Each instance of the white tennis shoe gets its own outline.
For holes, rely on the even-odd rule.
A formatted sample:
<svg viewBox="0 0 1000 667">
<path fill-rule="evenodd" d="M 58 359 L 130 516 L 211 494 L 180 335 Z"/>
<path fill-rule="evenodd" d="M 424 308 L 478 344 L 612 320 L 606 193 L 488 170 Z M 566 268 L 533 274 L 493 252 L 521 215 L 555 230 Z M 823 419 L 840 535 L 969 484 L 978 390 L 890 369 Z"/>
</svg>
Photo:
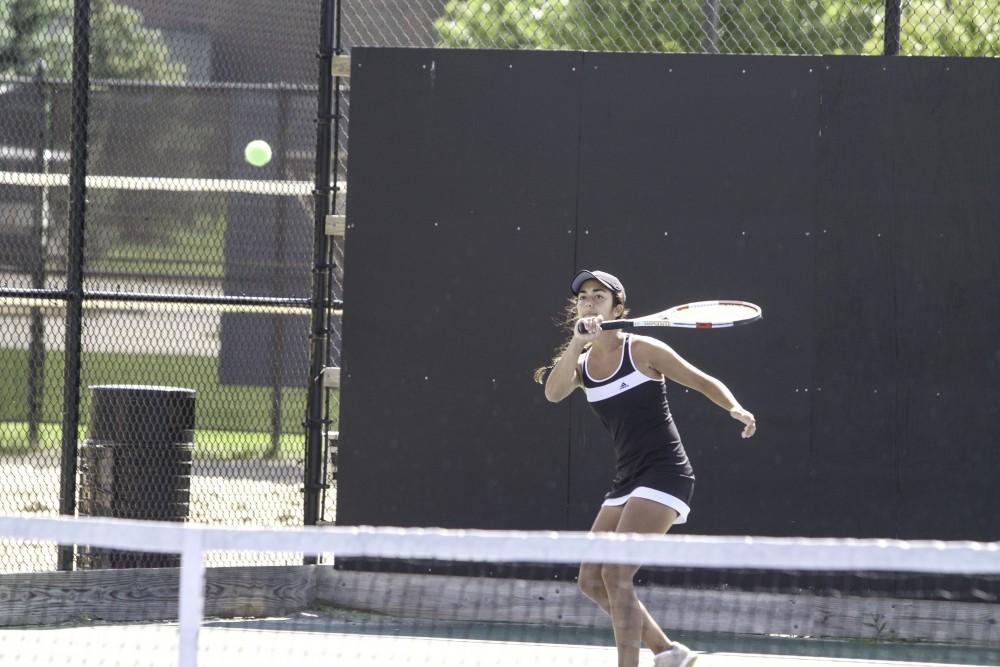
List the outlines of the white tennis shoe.
<svg viewBox="0 0 1000 667">
<path fill-rule="evenodd" d="M 670 649 L 654 656 L 654 667 L 689 667 L 693 665 L 697 659 L 698 654 L 679 642 L 674 642 Z"/>
</svg>

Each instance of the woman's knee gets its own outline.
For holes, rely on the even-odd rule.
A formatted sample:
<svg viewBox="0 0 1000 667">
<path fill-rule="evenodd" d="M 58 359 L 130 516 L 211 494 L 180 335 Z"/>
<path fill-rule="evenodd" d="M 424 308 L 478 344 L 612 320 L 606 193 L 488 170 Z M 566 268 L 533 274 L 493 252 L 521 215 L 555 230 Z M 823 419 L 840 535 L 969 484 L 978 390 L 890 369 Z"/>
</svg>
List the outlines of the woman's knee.
<svg viewBox="0 0 1000 667">
<path fill-rule="evenodd" d="M 579 587 L 584 594 L 591 599 L 598 600 L 606 598 L 607 596 L 603 579 L 600 565 L 588 565 L 586 564 L 581 566 L 579 573 L 578 582 Z"/>
<path fill-rule="evenodd" d="M 601 568 L 601 578 L 604 587 L 610 597 L 619 594 L 633 594 L 634 590 L 633 585 L 634 576 L 637 569 L 636 567 L 627 565 L 606 565 Z"/>
</svg>

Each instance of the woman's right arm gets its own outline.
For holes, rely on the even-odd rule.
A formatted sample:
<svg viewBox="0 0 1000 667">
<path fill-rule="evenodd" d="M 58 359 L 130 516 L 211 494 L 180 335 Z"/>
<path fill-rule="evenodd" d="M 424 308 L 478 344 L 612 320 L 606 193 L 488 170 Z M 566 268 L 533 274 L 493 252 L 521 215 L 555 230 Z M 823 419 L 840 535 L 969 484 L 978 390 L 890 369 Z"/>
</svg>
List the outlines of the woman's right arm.
<svg viewBox="0 0 1000 667">
<path fill-rule="evenodd" d="M 575 336 L 569 346 L 547 376 L 544 389 L 546 399 L 554 403 L 562 401 L 567 397 L 581 384 L 577 368 L 580 355 L 583 349 L 583 344 Z"/>
<path fill-rule="evenodd" d="M 545 382 L 544 391 L 546 398 L 551 402 L 560 402 L 570 395 L 579 386 L 583 386 L 578 370 L 579 358 L 583 351 L 586 343 L 595 339 L 600 333 L 600 323 L 603 319 L 602 316 L 581 318 L 574 326 L 574 335 L 562 356 L 549 373 Z M 579 330 L 581 323 L 584 328 L 584 333 Z"/>
</svg>

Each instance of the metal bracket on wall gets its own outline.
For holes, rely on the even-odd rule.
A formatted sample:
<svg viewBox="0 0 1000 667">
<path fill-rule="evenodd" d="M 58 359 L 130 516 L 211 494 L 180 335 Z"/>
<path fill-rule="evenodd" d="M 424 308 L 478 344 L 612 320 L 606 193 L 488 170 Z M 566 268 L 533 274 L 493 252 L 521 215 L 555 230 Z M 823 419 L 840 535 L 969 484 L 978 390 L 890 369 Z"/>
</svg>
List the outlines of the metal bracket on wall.
<svg viewBox="0 0 1000 667">
<path fill-rule="evenodd" d="M 351 58 L 349 55 L 337 55 L 332 58 L 331 65 L 331 70 L 332 76 L 340 78 L 350 78 Z"/>
<path fill-rule="evenodd" d="M 346 215 L 338 215 L 330 214 L 326 216 L 326 234 L 329 236 L 335 236 L 344 237 L 346 230 Z"/>
<path fill-rule="evenodd" d="M 323 369 L 322 379 L 324 388 L 329 389 L 340 388 L 341 370 L 339 367 L 327 367 Z"/>
</svg>

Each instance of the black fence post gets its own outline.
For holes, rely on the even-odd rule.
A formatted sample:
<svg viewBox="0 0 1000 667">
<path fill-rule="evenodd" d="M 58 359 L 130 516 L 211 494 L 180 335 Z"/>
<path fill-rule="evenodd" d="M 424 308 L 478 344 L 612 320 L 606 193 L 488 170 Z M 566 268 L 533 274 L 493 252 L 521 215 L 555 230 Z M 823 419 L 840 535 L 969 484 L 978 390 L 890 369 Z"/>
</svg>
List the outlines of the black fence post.
<svg viewBox="0 0 1000 667">
<path fill-rule="evenodd" d="M 67 262 L 67 307 L 66 320 L 60 494 L 60 514 L 74 516 L 76 503 L 77 435 L 79 420 L 80 374 L 82 319 L 83 250 L 86 200 L 86 182 L 89 103 L 91 0 L 74 0 L 72 87 L 72 127 L 69 184 L 70 197 Z M 60 570 L 72 570 L 74 546 L 64 545 L 59 548 L 58 566 Z"/>
<path fill-rule="evenodd" d="M 901 0 L 886 0 L 885 5 L 884 53 L 884 55 L 894 56 L 899 54 L 900 46 L 901 18 Z"/>
<path fill-rule="evenodd" d="M 40 308 L 31 308 L 30 317 L 30 334 L 28 364 L 28 438 L 30 449 L 37 449 L 44 396 L 44 367 L 45 363 L 44 318 Z M 35 84 L 39 110 L 37 139 L 33 166 L 36 173 L 47 173 L 47 152 L 49 148 L 51 117 L 46 63 L 41 59 L 36 63 Z M 46 233 L 48 210 L 48 187 L 39 187 L 35 204 L 34 228 L 32 234 L 34 243 L 31 260 L 33 289 L 40 290 L 45 288 Z"/>
<path fill-rule="evenodd" d="M 332 179 L 334 185 L 330 207 L 331 212 L 336 213 L 338 209 L 337 196 L 341 189 L 336 185 L 339 181 L 339 166 L 341 131 L 341 97 L 342 91 L 340 85 L 334 85 L 332 93 L 333 102 L 332 125 L 333 146 L 331 154 L 332 160 Z M 324 440 L 325 451 L 322 463 L 323 492 L 320 501 L 325 509 L 326 494 L 330 489 L 330 465 L 335 476 L 336 474 L 336 458 L 339 452 L 339 438 L 332 444 L 328 433 Z M 336 244 L 328 241 L 327 254 L 327 263 L 330 268 L 328 291 L 331 306 L 343 308 L 343 299 L 334 299 L 332 273 L 336 266 Z M 339 0 L 335 0 L 336 4 L 335 36 L 334 51 L 337 55 L 342 53 L 342 15 L 343 3 Z M 327 332 L 334 331 L 332 319 L 336 316 L 331 308 L 325 312 Z M 332 423 L 330 416 L 331 401 L 327 400 L 324 415 L 326 428 Z M 328 335 L 326 342 L 326 355 L 330 357 L 330 340 Z M 339 411 L 339 394 L 337 410 Z"/>
<path fill-rule="evenodd" d="M 283 389 L 285 380 L 284 365 L 286 330 L 285 326 L 286 316 L 278 314 L 272 318 L 274 341 L 271 357 L 271 443 L 266 455 L 267 459 L 279 457 L 282 431 Z M 273 284 L 279 296 L 284 296 L 288 290 L 286 263 L 287 206 L 288 197 L 280 197 L 277 203 L 277 213 L 274 231 Z M 278 114 L 277 141 L 275 153 L 275 170 L 278 178 L 282 180 L 288 179 L 287 166 L 289 100 L 286 89 L 277 90 Z"/>
<path fill-rule="evenodd" d="M 325 435 L 323 370 L 327 363 L 328 345 L 327 310 L 330 290 L 329 239 L 326 233 L 326 217 L 331 210 L 331 186 L 332 114 L 333 83 L 332 62 L 340 41 L 335 36 L 338 31 L 339 0 L 323 0 L 321 12 L 321 31 L 318 58 L 318 93 L 316 159 L 314 200 L 314 252 L 312 282 L 312 306 L 310 332 L 309 373 L 306 416 L 307 436 L 304 477 L 304 525 L 316 525 L 321 515 L 324 481 L 322 477 Z M 315 556 L 306 556 L 306 565 L 318 562 Z"/>
</svg>

